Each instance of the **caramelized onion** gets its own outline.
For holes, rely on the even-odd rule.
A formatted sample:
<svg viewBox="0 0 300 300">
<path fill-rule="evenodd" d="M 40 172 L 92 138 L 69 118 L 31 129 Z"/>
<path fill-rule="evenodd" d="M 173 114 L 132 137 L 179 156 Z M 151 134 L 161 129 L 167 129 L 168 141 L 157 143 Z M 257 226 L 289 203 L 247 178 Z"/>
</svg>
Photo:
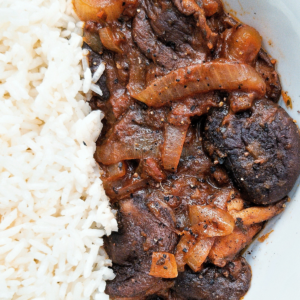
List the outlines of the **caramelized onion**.
<svg viewBox="0 0 300 300">
<path fill-rule="evenodd" d="M 91 32 L 85 29 L 84 34 L 83 40 L 93 51 L 101 54 L 103 51 L 103 46 L 100 39 L 99 34 L 96 32 Z"/>
<path fill-rule="evenodd" d="M 187 263 L 191 269 L 195 272 L 199 272 L 201 269 L 202 265 L 205 261 L 214 243 L 215 238 L 207 238 L 205 239 L 200 239 L 188 253 L 185 258 Z"/>
<path fill-rule="evenodd" d="M 237 198 L 235 199 L 234 199 L 227 203 L 227 208 L 228 212 L 235 211 L 241 211 L 244 207 L 244 201 L 242 199 L 238 198 Z"/>
<path fill-rule="evenodd" d="M 104 179 L 107 181 L 114 181 L 124 176 L 125 176 L 126 172 L 126 163 L 124 162 L 118 162 L 120 163 L 113 164 L 106 167 L 107 178 Z"/>
<path fill-rule="evenodd" d="M 78 17 L 83 21 L 90 21 L 99 22 L 101 18 L 105 18 L 105 20 L 109 22 L 118 19 L 122 13 L 124 9 L 124 0 L 73 0 L 74 9 Z"/>
<path fill-rule="evenodd" d="M 99 33 L 101 41 L 104 47 L 105 47 L 110 50 L 118 53 L 122 53 L 122 51 L 120 47 L 119 48 L 118 43 L 112 31 L 109 27 L 107 27 L 99 29 Z"/>
<path fill-rule="evenodd" d="M 196 244 L 196 239 L 191 235 L 187 233 L 185 233 L 181 238 L 176 248 L 175 257 L 177 265 L 178 270 L 179 272 L 183 272 L 184 271 L 184 267 L 186 263 L 186 258 L 185 260 L 186 255 L 191 248 Z"/>
<path fill-rule="evenodd" d="M 148 106 L 159 107 L 164 105 L 171 101 L 173 101 L 197 94 L 198 93 L 204 93 L 213 90 L 223 90 L 234 91 L 232 90 L 251 91 L 256 92 L 258 98 L 265 95 L 266 91 L 266 84 L 260 75 L 250 66 L 246 64 L 232 63 L 210 62 L 211 63 L 200 64 L 178 69 L 154 81 L 146 89 L 141 92 L 136 94 L 131 91 L 131 96 L 136 99 L 147 104 Z"/>
<path fill-rule="evenodd" d="M 208 257 L 212 263 L 220 267 L 225 267 L 226 263 L 230 261 L 244 248 L 250 243 L 255 235 L 261 230 L 262 226 L 257 224 L 247 228 L 245 228 L 242 230 L 236 227 L 233 233 L 227 236 L 221 237 L 217 237 Z"/>
<path fill-rule="evenodd" d="M 95 157 L 97 161 L 107 165 L 113 164 L 122 161 L 127 160 L 140 159 L 150 157 L 160 157 L 160 149 L 162 142 L 162 132 L 158 130 L 153 131 L 151 128 L 137 124 L 133 121 L 136 119 L 142 118 L 141 112 L 129 110 L 114 126 L 108 133 L 103 142 L 100 146 L 97 146 Z"/>
<path fill-rule="evenodd" d="M 261 48 L 262 44 L 262 39 L 260 35 L 256 29 L 247 25 L 239 25 L 232 29 L 230 29 L 234 31 L 233 32 L 227 41 L 227 46 L 226 44 L 227 52 L 226 58 L 227 58 L 233 61 L 238 61 L 243 63 L 247 63 L 249 64 L 253 62 L 257 56 Z"/>
<path fill-rule="evenodd" d="M 115 188 L 114 192 L 116 193 L 116 198 L 119 200 L 123 199 L 130 196 L 130 194 L 131 194 L 136 191 L 145 188 L 147 185 L 147 180 L 143 179 L 134 179 L 125 186 L 117 190 Z"/>
<path fill-rule="evenodd" d="M 136 141 L 136 142 L 132 144 L 128 144 L 124 141 L 118 141 L 116 142 L 112 139 L 110 139 L 105 143 L 97 147 L 96 152 L 96 159 L 97 161 L 107 165 L 116 163 L 125 160 L 141 159 L 148 156 L 155 157 L 159 157 L 160 153 L 159 151 L 160 143 L 159 137 L 153 136 L 146 133 L 144 137 L 139 136 Z"/>
<path fill-rule="evenodd" d="M 231 234 L 234 230 L 235 222 L 232 216 L 228 213 L 219 208 L 208 206 L 193 205 L 189 207 L 189 216 L 191 224 L 195 226 L 191 227 L 198 232 L 197 233 L 201 235 L 214 237 L 215 236 L 223 236 Z"/>
<path fill-rule="evenodd" d="M 177 267 L 174 255 L 170 253 L 164 252 L 153 252 L 152 256 L 152 260 L 151 269 L 149 275 L 156 277 L 165 278 L 176 278 L 178 275 Z"/>
<path fill-rule="evenodd" d="M 263 222 L 268 220 L 281 213 L 284 209 L 284 205 L 285 201 L 281 201 L 275 205 L 271 205 L 266 207 L 253 207 L 242 210 L 237 212 L 235 211 L 231 212 L 231 215 L 237 220 L 238 220 L 244 224 L 245 226 Z"/>
<path fill-rule="evenodd" d="M 209 17 L 213 15 L 222 9 L 222 3 L 220 1 L 216 0 L 203 0 L 202 3 L 203 3 L 203 7 L 205 14 L 206 17 Z"/>
<path fill-rule="evenodd" d="M 182 126 L 174 126 L 169 124 L 165 126 L 164 139 L 163 149 L 162 154 L 162 160 L 164 169 L 175 172 L 177 168 L 179 162 L 183 147 L 188 127 L 188 125 Z"/>
</svg>

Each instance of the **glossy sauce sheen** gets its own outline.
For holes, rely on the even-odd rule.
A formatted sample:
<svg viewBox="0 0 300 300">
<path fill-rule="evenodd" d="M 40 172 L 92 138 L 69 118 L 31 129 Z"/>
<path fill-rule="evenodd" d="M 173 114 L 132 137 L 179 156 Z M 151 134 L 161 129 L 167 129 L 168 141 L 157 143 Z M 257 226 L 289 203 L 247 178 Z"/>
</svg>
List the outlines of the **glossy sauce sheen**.
<svg viewBox="0 0 300 300">
<path fill-rule="evenodd" d="M 242 298 L 250 288 L 251 268 L 239 254 L 250 243 L 266 221 L 283 211 L 287 195 L 299 174 L 300 162 L 300 141 L 297 129 L 291 118 L 277 105 L 281 92 L 279 77 L 271 60 L 261 47 L 262 38 L 254 28 L 237 22 L 224 11 L 220 0 L 139 0 L 122 1 L 98 2 L 95 9 L 78 13 L 85 22 L 85 46 L 90 52 L 88 59 L 93 74 L 102 60 L 106 63 L 106 71 L 97 83 L 103 92 L 102 96 L 95 95 L 90 102 L 92 109 L 101 109 L 105 114 L 103 131 L 97 142 L 95 157 L 103 171 L 102 179 L 113 208 L 118 210 L 119 231 L 105 238 L 105 248 L 112 262 L 116 278 L 107 283 L 106 292 L 113 299 L 154 299 L 237 300 Z M 85 1 L 75 1 L 79 10 Z"/>
</svg>

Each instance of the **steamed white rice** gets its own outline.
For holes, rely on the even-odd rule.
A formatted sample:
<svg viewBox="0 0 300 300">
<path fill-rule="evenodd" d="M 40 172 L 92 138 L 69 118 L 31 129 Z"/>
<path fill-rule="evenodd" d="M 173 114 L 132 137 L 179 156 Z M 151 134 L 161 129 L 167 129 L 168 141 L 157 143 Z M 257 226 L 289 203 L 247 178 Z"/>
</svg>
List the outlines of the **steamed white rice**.
<svg viewBox="0 0 300 300">
<path fill-rule="evenodd" d="M 92 77 L 84 80 L 81 62 L 83 55 L 81 48 L 82 38 L 82 25 L 72 11 L 69 0 L 0 0 L 0 299 L 38 300 L 77 299 L 109 299 L 104 293 L 105 281 L 114 277 L 104 250 L 99 248 L 103 243 L 102 236 L 117 229 L 117 224 L 99 178 L 99 170 L 93 158 L 96 140 L 102 127 L 100 111 L 90 112 L 89 105 L 84 101 L 83 90 L 87 91 L 91 85 Z"/>
</svg>

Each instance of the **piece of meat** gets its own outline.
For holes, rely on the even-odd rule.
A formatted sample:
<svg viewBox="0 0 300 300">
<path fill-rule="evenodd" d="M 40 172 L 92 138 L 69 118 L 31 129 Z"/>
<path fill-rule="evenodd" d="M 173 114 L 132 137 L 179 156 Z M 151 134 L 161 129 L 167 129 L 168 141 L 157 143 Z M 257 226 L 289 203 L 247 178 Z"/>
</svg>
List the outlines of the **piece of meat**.
<svg viewBox="0 0 300 300">
<path fill-rule="evenodd" d="M 193 18 L 182 15 L 170 0 L 164 0 L 157 2 L 150 0 L 146 0 L 144 6 L 152 28 L 158 39 L 177 53 L 179 57 L 184 59 L 188 63 L 199 63 L 207 59 L 209 55 L 209 50 L 198 33 L 196 27 L 196 23 Z"/>
<path fill-rule="evenodd" d="M 256 69 L 257 71 L 265 80 L 267 88 L 266 91 L 266 97 L 276 103 L 279 101 L 281 95 L 281 91 L 282 89 L 279 76 L 275 69 L 275 66 L 271 61 L 267 53 L 262 49 L 261 49 L 259 53 L 259 57 L 256 63 Z"/>
<path fill-rule="evenodd" d="M 115 279 L 107 283 L 106 293 L 113 297 L 134 297 L 151 295 L 165 288 L 169 288 L 173 281 L 164 280 L 148 275 L 150 270 L 151 262 L 151 256 L 153 252 L 173 252 L 177 243 L 177 236 L 171 229 L 167 227 L 150 212 L 145 204 L 145 199 L 141 197 L 136 197 L 132 199 L 121 201 L 118 218 L 119 231 L 104 239 L 104 247 L 114 264 L 114 270 L 117 275 Z M 163 210 L 168 222 L 172 222 L 172 216 L 168 216 L 168 210 Z M 164 214 L 160 214 L 161 219 Z M 172 225 L 174 226 L 174 220 Z"/>
<path fill-rule="evenodd" d="M 106 53 L 104 54 L 106 65 L 106 72 L 107 78 L 106 82 L 110 92 L 110 96 L 109 101 L 111 105 L 114 116 L 119 119 L 122 114 L 127 111 L 128 108 L 133 102 L 126 90 L 126 83 L 122 82 L 118 70 L 117 65 L 117 61 L 115 60 L 116 56 L 111 53 Z"/>
<path fill-rule="evenodd" d="M 172 230 L 167 227 L 151 213 L 145 204 L 145 200 L 139 197 L 120 202 L 120 206 L 118 218 L 119 231 L 106 238 L 105 239 L 105 249 L 114 263 L 121 265 L 129 265 L 134 262 L 139 262 L 151 256 L 152 252 L 172 252 L 174 249 L 177 242 L 177 236 Z M 173 216 L 169 216 L 166 222 L 171 222 Z M 164 210 L 164 214 L 168 214 L 168 210 Z M 163 216 L 161 213 L 161 219 Z M 173 221 L 173 226 L 175 226 Z"/>
<path fill-rule="evenodd" d="M 171 208 L 171 207 L 161 200 L 159 199 L 164 197 L 158 192 L 153 192 L 155 193 L 150 194 L 147 201 L 147 206 L 148 208 L 155 218 L 167 227 L 173 231 L 179 234 L 181 234 L 175 228 L 176 217 L 175 216 L 174 212 Z"/>
<path fill-rule="evenodd" d="M 171 70 L 175 68 L 177 64 L 177 61 L 179 58 L 175 51 L 168 47 L 158 40 L 153 32 L 144 10 L 140 8 L 140 12 L 138 13 L 133 21 L 133 36 L 134 40 L 143 54 L 148 58 L 152 60 L 157 64 L 169 70 Z"/>
<path fill-rule="evenodd" d="M 230 172 L 234 181 L 241 191 L 244 199 L 259 204 L 270 204 L 280 200 L 289 193 L 300 173 L 300 139 L 298 129 L 296 125 L 283 108 L 268 100 L 258 100 L 254 104 L 250 111 L 234 115 L 228 112 L 228 106 L 225 104 L 223 108 L 215 109 L 209 116 L 205 128 L 206 141 L 205 145 L 207 152 L 215 159 L 223 160 L 225 168 Z"/>
<path fill-rule="evenodd" d="M 179 11 L 185 15 L 189 16 L 193 15 L 193 16 L 197 22 L 197 26 L 199 27 L 204 38 L 206 39 L 208 48 L 211 49 L 215 46 L 217 38 L 217 34 L 213 32 L 212 31 L 208 25 L 206 20 L 205 13 L 204 9 L 202 8 L 198 5 L 197 1 L 193 0 L 173 0 L 174 5 L 178 8 Z"/>
<path fill-rule="evenodd" d="M 193 97 L 190 97 L 186 98 L 181 101 L 175 102 L 172 103 L 172 113 L 175 115 L 179 115 L 188 117 L 195 116 L 200 116 L 207 113 L 211 107 L 218 107 L 220 102 L 220 97 L 219 97 L 213 92 L 208 92 L 210 93 L 198 94 Z"/>
<path fill-rule="evenodd" d="M 157 159 L 152 158 L 148 158 L 146 159 L 140 160 L 139 168 L 140 174 L 141 172 L 141 177 L 146 179 L 149 178 L 153 178 L 155 181 L 160 182 L 166 179 L 166 175 L 162 169 Z"/>
<path fill-rule="evenodd" d="M 146 298 L 147 296 L 152 295 L 158 293 L 162 290 L 170 288 L 173 284 L 174 280 L 163 279 L 151 276 L 148 274 L 150 269 L 148 265 L 143 264 L 138 266 L 134 265 L 129 267 L 121 267 L 117 265 L 113 265 L 113 270 L 116 275 L 115 279 L 111 281 L 107 281 L 107 285 L 105 291 L 112 299 L 118 299 L 123 298 L 125 299 L 132 298 L 141 300 Z"/>
<path fill-rule="evenodd" d="M 234 92 L 230 93 L 228 98 L 230 103 L 230 109 L 235 113 L 243 111 L 250 109 L 255 99 L 255 93 L 245 93 L 237 92 Z"/>
<path fill-rule="evenodd" d="M 174 50 L 178 50 L 182 44 L 192 41 L 192 35 L 194 22 L 192 18 L 187 17 L 183 15 L 175 8 L 170 0 L 163 0 L 158 2 L 150 0 L 145 0 L 145 8 L 150 21 L 151 26 L 156 35 L 166 44 Z"/>
<path fill-rule="evenodd" d="M 246 293 L 250 287 L 251 275 L 251 271 L 250 267 L 244 258 L 240 257 L 223 268 L 212 266 L 205 267 L 200 273 L 194 273 L 190 271 L 187 271 L 180 273 L 173 288 L 178 299 L 199 300 L 240 300 Z"/>
</svg>

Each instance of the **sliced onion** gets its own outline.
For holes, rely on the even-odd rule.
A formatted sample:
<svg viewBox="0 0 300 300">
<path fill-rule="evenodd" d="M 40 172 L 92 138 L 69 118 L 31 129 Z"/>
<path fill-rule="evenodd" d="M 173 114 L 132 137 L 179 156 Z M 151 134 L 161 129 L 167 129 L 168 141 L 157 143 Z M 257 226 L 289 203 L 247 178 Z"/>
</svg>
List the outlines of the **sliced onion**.
<svg viewBox="0 0 300 300">
<path fill-rule="evenodd" d="M 104 179 L 107 181 L 113 181 L 118 179 L 124 176 L 125 176 L 126 172 L 126 163 L 124 162 L 118 162 L 120 163 L 113 164 L 106 167 L 107 176 L 108 177 Z"/>
<path fill-rule="evenodd" d="M 118 200 L 124 199 L 130 196 L 130 194 L 131 194 L 136 191 L 145 188 L 147 185 L 147 180 L 143 179 L 136 179 L 138 180 L 133 179 L 129 184 L 117 190 L 117 196 L 116 196 Z"/>
<path fill-rule="evenodd" d="M 99 33 L 101 41 L 104 47 L 105 47 L 110 50 L 118 53 L 122 53 L 122 51 L 118 45 L 117 44 L 112 31 L 109 27 L 107 27 L 99 29 Z"/>
<path fill-rule="evenodd" d="M 109 22 L 118 19 L 122 13 L 124 9 L 123 4 L 124 0 L 73 0 L 74 9 L 78 17 L 83 21 L 90 21 L 99 22 L 102 16 L 106 16 L 105 20 Z"/>
<path fill-rule="evenodd" d="M 157 160 L 153 158 L 148 158 L 144 161 L 143 166 L 143 170 L 147 175 L 151 177 L 158 182 L 160 182 L 166 179 L 167 176 L 166 175 L 162 170 Z"/>
<path fill-rule="evenodd" d="M 235 211 L 239 211 L 243 210 L 244 206 L 244 201 L 242 199 L 238 198 L 232 200 L 227 203 L 227 208 L 228 212 Z"/>
<path fill-rule="evenodd" d="M 150 157 L 160 157 L 160 149 L 162 142 L 162 135 L 161 131 L 154 131 L 150 128 L 145 126 L 140 126 L 132 121 L 137 117 L 136 112 L 131 111 L 129 110 L 122 118 L 119 122 L 115 124 L 109 135 L 101 145 L 97 147 L 95 156 L 97 161 L 107 165 L 113 164 L 121 161 L 145 158 Z"/>
<path fill-rule="evenodd" d="M 185 257 L 189 250 L 195 245 L 196 241 L 196 239 L 191 235 L 187 233 L 182 236 L 176 248 L 175 257 L 177 265 L 178 270 L 179 272 L 183 272 L 184 271 L 184 267 L 186 263 Z"/>
<path fill-rule="evenodd" d="M 164 252 L 153 252 L 152 256 L 152 260 L 151 269 L 149 275 L 156 277 L 163 278 L 176 278 L 178 275 L 177 267 L 174 255 L 170 253 Z"/>
<path fill-rule="evenodd" d="M 164 139 L 163 149 L 162 154 L 162 160 L 164 169 L 175 172 L 177 168 L 181 155 L 184 143 L 188 128 L 188 125 L 182 126 L 174 126 L 169 124 L 165 126 Z"/>
<path fill-rule="evenodd" d="M 249 208 L 239 211 L 235 211 L 231 212 L 231 214 L 236 220 L 238 219 L 245 226 L 263 222 L 268 220 L 272 218 L 281 213 L 284 209 L 284 205 L 285 201 L 281 201 L 275 205 L 271 205 L 266 207 L 253 207 Z"/>
<path fill-rule="evenodd" d="M 243 25 L 241 26 L 237 25 L 234 29 L 230 29 L 234 31 L 227 41 L 227 53 L 226 57 L 232 61 L 237 61 L 250 64 L 255 60 L 261 48 L 262 44 L 262 38 L 256 29 L 247 25 Z"/>
<path fill-rule="evenodd" d="M 152 82 L 153 83 L 140 93 L 135 93 L 131 90 L 131 96 L 136 99 L 147 104 L 148 106 L 159 107 L 173 101 L 177 100 L 200 93 L 204 93 L 214 90 L 223 90 L 234 91 L 232 90 L 251 91 L 256 92 L 258 98 L 265 95 L 266 91 L 266 84 L 260 75 L 250 65 L 235 63 L 209 62 L 211 63 L 200 64 L 178 69 Z"/>
<path fill-rule="evenodd" d="M 246 228 L 242 230 L 236 227 L 233 233 L 227 236 L 221 237 L 217 237 L 208 257 L 212 263 L 220 267 L 224 267 L 228 261 L 230 261 L 244 248 L 251 242 L 253 237 L 261 230 L 262 226 L 260 225 L 253 225 L 253 226 Z"/>
<path fill-rule="evenodd" d="M 103 51 L 103 46 L 100 39 L 98 32 L 91 32 L 87 30 L 84 30 L 84 36 L 83 41 L 95 52 L 97 52 L 101 54 Z"/>
<path fill-rule="evenodd" d="M 197 231 L 197 233 L 201 235 L 210 237 L 219 236 L 223 236 L 231 234 L 234 230 L 235 224 L 234 218 L 228 213 L 219 208 L 208 206 L 193 205 L 189 207 L 189 217 L 191 225 L 195 225 L 191 228 Z"/>
<path fill-rule="evenodd" d="M 214 243 L 215 238 L 204 238 L 206 239 L 201 239 L 197 241 L 193 248 L 189 251 L 185 258 L 186 262 L 189 266 L 194 272 L 198 272 L 202 269 L 202 265 L 205 261 Z"/>
</svg>

